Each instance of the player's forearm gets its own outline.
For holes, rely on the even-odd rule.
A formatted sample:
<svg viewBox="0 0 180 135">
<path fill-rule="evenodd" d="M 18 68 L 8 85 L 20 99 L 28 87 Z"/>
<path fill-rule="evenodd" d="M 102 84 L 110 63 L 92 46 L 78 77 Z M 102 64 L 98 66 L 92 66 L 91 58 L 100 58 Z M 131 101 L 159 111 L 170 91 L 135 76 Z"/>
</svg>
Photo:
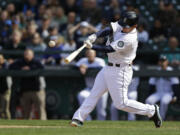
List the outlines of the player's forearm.
<svg viewBox="0 0 180 135">
<path fill-rule="evenodd" d="M 105 46 L 97 45 L 93 45 L 92 49 L 96 50 L 97 51 L 101 51 L 107 53 L 115 52 L 115 50 L 110 46 Z"/>
<path fill-rule="evenodd" d="M 104 37 L 109 35 L 113 33 L 113 31 L 111 27 L 108 27 L 104 28 L 104 29 L 97 32 L 96 35 L 98 37 Z"/>
</svg>

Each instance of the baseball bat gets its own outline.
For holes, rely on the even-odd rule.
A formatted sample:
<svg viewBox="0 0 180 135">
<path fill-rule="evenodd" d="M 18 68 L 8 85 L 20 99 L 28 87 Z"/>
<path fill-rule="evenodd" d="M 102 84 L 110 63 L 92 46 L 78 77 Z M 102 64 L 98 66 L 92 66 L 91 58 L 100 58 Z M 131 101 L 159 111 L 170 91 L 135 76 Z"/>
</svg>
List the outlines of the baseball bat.
<svg viewBox="0 0 180 135">
<path fill-rule="evenodd" d="M 78 49 L 73 52 L 64 59 L 66 60 L 64 60 L 66 64 L 70 63 L 73 59 L 74 61 L 74 59 L 86 46 L 86 44 L 82 44 L 84 45 L 82 46 Z"/>
</svg>

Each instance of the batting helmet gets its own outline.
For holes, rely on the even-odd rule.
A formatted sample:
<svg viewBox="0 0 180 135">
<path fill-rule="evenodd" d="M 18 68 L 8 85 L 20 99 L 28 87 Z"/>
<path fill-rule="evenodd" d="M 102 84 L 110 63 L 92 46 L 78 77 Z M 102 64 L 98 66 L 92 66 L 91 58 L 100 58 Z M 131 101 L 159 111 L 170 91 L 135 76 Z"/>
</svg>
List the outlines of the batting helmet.
<svg viewBox="0 0 180 135">
<path fill-rule="evenodd" d="M 138 14 L 137 16 L 136 12 L 132 11 L 127 11 L 129 12 L 125 12 L 125 13 L 121 15 L 121 18 L 118 23 L 123 27 L 129 28 L 130 27 L 134 25 L 138 24 Z"/>
</svg>

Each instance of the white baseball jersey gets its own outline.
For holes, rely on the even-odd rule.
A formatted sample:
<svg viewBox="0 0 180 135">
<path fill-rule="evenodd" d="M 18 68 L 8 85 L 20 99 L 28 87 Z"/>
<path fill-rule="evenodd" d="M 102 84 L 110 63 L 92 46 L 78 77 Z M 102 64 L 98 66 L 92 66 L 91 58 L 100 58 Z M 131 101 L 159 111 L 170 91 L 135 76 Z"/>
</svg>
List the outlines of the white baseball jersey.
<svg viewBox="0 0 180 135">
<path fill-rule="evenodd" d="M 113 41 L 109 44 L 115 51 L 116 52 L 108 53 L 108 58 L 109 62 L 114 63 L 125 63 L 129 64 L 132 63 L 132 62 L 136 56 L 136 52 L 138 45 L 137 35 L 137 31 L 135 27 L 131 32 L 127 33 L 123 33 L 122 31 L 122 27 L 117 23 L 119 22 L 114 22 L 116 23 L 111 23 L 111 24 L 113 31 Z"/>
<path fill-rule="evenodd" d="M 159 77 L 161 78 L 152 77 L 151 79 L 150 77 L 149 84 L 157 86 L 156 87 L 156 91 L 159 93 L 173 92 L 172 91 L 172 85 L 175 84 L 179 84 L 179 79 L 176 77 Z M 172 71 L 173 69 L 171 67 L 167 67 L 166 71 L 167 70 L 168 71 Z M 161 68 L 157 69 L 160 70 L 161 70 Z"/>
<path fill-rule="evenodd" d="M 76 64 L 77 67 L 81 66 L 83 64 L 87 66 L 89 68 L 93 68 L 104 67 L 105 65 L 105 61 L 101 58 L 96 57 L 93 63 L 89 63 L 87 58 L 81 58 Z M 85 77 L 85 80 L 86 86 L 89 90 L 90 89 L 92 88 L 94 83 L 95 77 Z"/>
</svg>

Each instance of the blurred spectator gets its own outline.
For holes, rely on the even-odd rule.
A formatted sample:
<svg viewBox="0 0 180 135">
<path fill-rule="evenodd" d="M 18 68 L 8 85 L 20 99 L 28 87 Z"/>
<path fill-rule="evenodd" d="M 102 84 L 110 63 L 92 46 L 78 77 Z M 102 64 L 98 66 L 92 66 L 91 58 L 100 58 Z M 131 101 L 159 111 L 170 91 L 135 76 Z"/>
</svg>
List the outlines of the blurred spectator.
<svg viewBox="0 0 180 135">
<path fill-rule="evenodd" d="M 126 10 L 129 11 L 134 11 L 135 8 L 132 2 L 128 0 L 126 2 Z"/>
<path fill-rule="evenodd" d="M 45 14 L 44 16 L 43 14 L 42 20 L 39 24 L 39 27 L 38 32 L 41 34 L 42 38 L 47 38 L 49 35 L 48 29 L 49 29 L 51 22 L 51 17 Z"/>
<path fill-rule="evenodd" d="M 86 75 L 86 70 L 87 72 L 88 68 L 101 68 L 105 66 L 105 63 L 103 59 L 96 57 L 96 52 L 93 50 L 87 50 L 86 52 L 86 56 L 85 58 L 81 58 L 76 64 L 77 67 L 79 67 L 79 69 L 82 75 Z M 95 80 L 95 76 L 86 76 L 85 78 L 86 88 L 79 92 L 77 96 L 79 103 L 80 106 L 86 98 L 90 95 L 90 91 L 92 88 Z M 100 99 L 98 102 L 96 110 L 97 110 L 97 119 L 100 120 L 106 120 L 106 110 L 108 94 L 107 91 Z M 90 115 L 89 117 L 88 115 L 87 120 L 91 120 L 92 119 Z"/>
<path fill-rule="evenodd" d="M 137 8 L 135 8 L 134 11 L 138 14 L 139 18 L 138 23 L 141 24 L 145 25 L 147 30 L 149 30 L 151 26 L 148 21 L 147 18 L 146 18 L 143 16 L 141 11 Z"/>
<path fill-rule="evenodd" d="M 71 29 L 74 25 L 75 27 L 76 19 L 76 13 L 74 12 L 69 12 L 68 14 L 67 23 L 65 23 L 60 26 L 60 30 L 59 30 L 62 35 L 67 38 L 69 36 L 68 32 L 70 28 Z"/>
<path fill-rule="evenodd" d="M 110 4 L 110 8 L 114 10 L 120 10 L 120 8 L 119 1 L 117 0 L 109 0 L 111 1 Z"/>
<path fill-rule="evenodd" d="M 37 51 L 44 51 L 46 48 L 46 46 L 43 42 L 43 41 L 40 36 L 39 33 L 35 33 L 32 38 L 31 42 L 27 44 L 27 48 L 28 48 L 36 52 Z"/>
<path fill-rule="evenodd" d="M 19 30 L 23 28 L 22 24 L 21 23 L 20 16 L 18 15 L 16 15 L 12 17 L 12 31 Z"/>
<path fill-rule="evenodd" d="M 55 14 L 55 11 L 53 11 L 57 9 L 54 7 L 48 7 L 48 5 L 45 11 L 45 15 L 52 19 Z"/>
<path fill-rule="evenodd" d="M 170 65 L 175 67 L 180 65 L 180 54 L 178 53 L 174 53 L 173 52 L 178 51 L 180 50 L 178 47 L 179 43 L 177 38 L 172 36 L 171 38 L 170 36 L 168 43 L 168 47 L 163 50 L 166 51 L 172 51 L 172 52 L 172 53 L 164 54 L 167 58 L 169 62 Z"/>
<path fill-rule="evenodd" d="M 106 17 L 102 17 L 101 21 L 96 27 L 97 31 L 102 30 L 103 29 L 109 25 L 109 21 L 111 21 Z"/>
<path fill-rule="evenodd" d="M 9 40 L 11 33 L 11 28 L 12 22 L 13 21 L 9 20 L 9 15 L 7 11 L 5 9 L 3 12 L 2 10 L 0 17 L 1 17 L 0 20 L 0 49 L 1 49 L 6 45 Z"/>
<path fill-rule="evenodd" d="M 47 6 L 51 7 L 55 6 L 53 7 L 58 6 L 59 6 L 59 0 L 45 0 L 44 2 Z"/>
<path fill-rule="evenodd" d="M 17 30 L 15 30 L 12 34 L 11 38 L 7 45 L 4 46 L 4 49 L 11 50 L 24 50 L 25 49 L 25 45 L 22 41 L 22 32 Z"/>
<path fill-rule="evenodd" d="M 30 42 L 31 42 L 32 39 L 37 30 L 38 27 L 35 22 L 31 22 L 27 27 L 27 31 L 24 33 L 23 37 L 23 41 L 27 43 Z"/>
<path fill-rule="evenodd" d="M 38 113 L 39 119 L 44 120 L 46 120 L 45 101 L 45 81 L 43 77 L 38 76 L 34 76 L 32 77 L 25 77 L 21 78 L 20 86 L 20 90 L 22 94 L 21 99 L 21 103 L 23 110 L 23 116 L 25 119 L 29 119 L 31 118 L 30 114 L 32 105 L 34 105 L 35 109 Z M 16 61 L 12 64 L 10 65 L 10 69 L 18 70 L 22 70 L 26 71 L 43 69 L 43 65 L 39 61 L 34 58 L 34 53 L 32 50 L 28 49 L 24 51 L 24 58 Z"/>
<path fill-rule="evenodd" d="M 11 77 L 7 76 L 8 77 L 0 77 L 0 85 L 1 83 L 0 88 L 0 118 L 6 119 L 10 119 L 11 117 L 9 109 L 10 105 L 10 101 L 11 91 L 12 82 Z M 0 70 L 5 69 L 7 69 L 7 64 L 3 56 L 3 55 L 0 54 Z"/>
<path fill-rule="evenodd" d="M 110 0 L 110 4 L 109 4 L 106 6 L 104 8 L 102 12 L 103 15 L 101 15 L 107 18 L 111 21 L 111 20 L 115 21 L 119 16 L 120 18 L 120 6 L 118 0 Z"/>
<path fill-rule="evenodd" d="M 159 6 L 159 10 L 157 14 L 157 15 L 156 19 L 157 18 L 161 21 L 163 29 L 164 29 L 165 33 L 164 33 L 166 37 L 168 37 L 171 31 L 171 28 L 174 23 L 175 25 L 175 21 L 177 16 L 177 12 L 173 6 L 172 2 L 170 1 L 172 0 L 167 0 L 163 1 L 160 1 Z"/>
<path fill-rule="evenodd" d="M 74 40 L 72 39 L 70 39 L 64 44 L 63 49 L 65 51 L 72 51 L 76 49 L 76 44 Z"/>
<path fill-rule="evenodd" d="M 163 32 L 162 22 L 161 24 L 160 20 L 156 19 L 158 20 L 155 20 L 154 25 L 151 29 L 150 33 L 150 37 L 155 43 L 160 42 L 165 40 L 164 31 Z"/>
<path fill-rule="evenodd" d="M 141 49 L 144 49 L 148 46 L 144 45 L 148 42 L 149 38 L 149 34 L 147 30 L 146 31 L 145 26 L 146 25 L 142 24 L 138 26 L 138 42 L 139 40 L 138 44 Z"/>
<path fill-rule="evenodd" d="M 63 1 L 62 5 L 64 2 L 64 5 L 63 5 L 66 15 L 70 13 L 68 12 L 73 12 L 78 13 L 79 10 L 76 4 L 76 1 L 78 0 L 66 0 L 65 2 Z"/>
<path fill-rule="evenodd" d="M 56 41 L 58 45 L 61 44 L 59 45 L 64 44 L 65 40 L 63 36 L 59 33 L 58 32 L 58 27 L 54 26 L 50 26 L 52 27 L 49 27 L 48 32 L 49 32 L 49 36 L 43 40 L 46 42 L 44 43 L 48 44 L 48 43 L 52 37 L 56 37 Z"/>
<path fill-rule="evenodd" d="M 45 51 L 46 52 L 48 53 L 44 55 L 43 59 L 43 63 L 47 65 L 59 65 L 61 62 L 61 54 L 59 53 L 52 53 L 54 51 L 62 51 L 63 44 L 62 46 L 62 44 L 58 44 L 58 37 L 57 36 L 53 36 L 49 39 L 52 40 L 56 42 L 56 45 L 55 46 L 51 46 L 49 43 L 48 46 Z M 47 52 L 51 52 L 50 54 Z"/>
<path fill-rule="evenodd" d="M 176 22 L 177 23 L 173 24 L 172 30 L 170 34 L 172 36 L 174 36 L 178 38 L 178 41 L 180 41 L 180 13 L 179 15 L 176 19 Z"/>
<path fill-rule="evenodd" d="M 6 9 L 9 14 L 9 16 L 13 17 L 11 16 L 15 15 L 16 11 L 16 8 L 14 4 L 13 3 L 9 3 L 6 8 Z"/>
<path fill-rule="evenodd" d="M 18 30 L 15 30 L 12 34 L 11 38 L 10 39 L 6 45 L 5 45 L 3 49 L 6 50 L 8 50 L 15 51 L 15 52 L 19 50 L 25 50 L 26 46 L 25 45 L 22 41 L 22 32 Z M 14 59 L 22 57 L 21 54 L 17 54 L 13 55 L 9 54 L 6 58 L 7 58 L 9 63 L 11 63 L 15 60 Z"/>
<path fill-rule="evenodd" d="M 137 100 L 138 94 L 138 87 L 140 82 L 140 78 L 138 77 L 133 77 L 131 82 L 128 88 L 128 98 L 133 100 Z M 111 116 L 111 120 L 119 120 L 118 111 L 114 106 L 112 102 L 111 105 L 111 109 L 110 107 Z M 131 113 L 128 113 L 128 120 L 136 120 L 136 118 L 135 114 Z M 133 70 L 135 71 L 139 71 L 139 67 L 137 66 L 133 66 Z"/>
<path fill-rule="evenodd" d="M 20 29 L 25 30 L 27 25 L 27 21 L 26 21 L 24 16 L 26 16 L 21 12 L 17 14 L 16 13 L 17 18 L 15 17 L 14 16 L 14 20 L 17 20 L 20 24 Z"/>
<path fill-rule="evenodd" d="M 26 0 L 28 1 L 24 4 L 23 8 L 23 12 L 26 13 L 28 9 L 29 10 L 31 11 L 35 14 L 39 13 L 38 12 L 38 0 Z"/>
<path fill-rule="evenodd" d="M 146 43 L 148 41 L 149 37 L 149 35 L 146 29 L 145 30 L 145 26 L 146 25 L 142 24 L 138 26 L 138 41 L 142 43 Z"/>
<path fill-rule="evenodd" d="M 31 42 L 27 43 L 26 49 L 27 48 L 33 50 L 35 52 L 44 52 L 46 48 L 46 45 L 43 41 L 39 34 L 40 33 L 35 33 L 32 38 Z M 42 54 L 37 54 L 34 56 L 38 59 L 41 59 L 42 58 Z"/>
<path fill-rule="evenodd" d="M 81 15 L 80 13 L 81 19 L 82 21 L 86 21 L 94 25 L 96 25 L 100 22 L 102 14 L 101 16 L 101 10 L 102 9 L 98 8 L 96 1 L 97 0 L 83 0 L 83 2 L 81 13 L 80 11 Z"/>
<path fill-rule="evenodd" d="M 25 16 L 24 17 L 26 22 L 30 21 L 35 19 L 35 14 L 30 10 L 28 10 L 25 12 Z"/>
<path fill-rule="evenodd" d="M 58 7 L 55 9 L 55 13 L 53 14 L 55 14 L 52 20 L 51 25 L 52 26 L 60 27 L 62 24 L 67 23 L 67 18 L 65 14 L 64 15 L 64 11 L 62 7 Z"/>
<path fill-rule="evenodd" d="M 82 22 L 78 24 L 70 29 L 69 28 L 69 33 L 72 38 L 74 34 L 74 39 L 77 45 L 77 49 L 78 48 L 83 45 L 83 43 L 88 36 L 92 33 L 97 32 L 96 28 L 88 23 L 84 21 L 85 22 Z"/>
<path fill-rule="evenodd" d="M 151 77 L 149 81 L 150 86 L 152 95 L 151 95 L 146 99 L 146 103 L 150 104 L 154 104 L 160 101 L 160 113 L 162 118 L 165 119 L 167 110 L 168 109 L 168 105 L 171 101 L 173 97 L 173 91 L 177 91 L 176 90 L 178 87 L 179 83 L 179 79 L 176 77 L 161 77 L 159 78 Z M 174 70 L 172 68 L 168 66 L 168 61 L 166 57 L 167 56 L 161 56 L 159 62 L 159 66 L 158 70 L 170 71 Z"/>
<path fill-rule="evenodd" d="M 38 9 L 37 20 L 37 21 L 41 21 L 39 20 L 42 19 L 44 14 L 45 14 L 47 8 L 45 4 L 41 4 Z"/>
</svg>

